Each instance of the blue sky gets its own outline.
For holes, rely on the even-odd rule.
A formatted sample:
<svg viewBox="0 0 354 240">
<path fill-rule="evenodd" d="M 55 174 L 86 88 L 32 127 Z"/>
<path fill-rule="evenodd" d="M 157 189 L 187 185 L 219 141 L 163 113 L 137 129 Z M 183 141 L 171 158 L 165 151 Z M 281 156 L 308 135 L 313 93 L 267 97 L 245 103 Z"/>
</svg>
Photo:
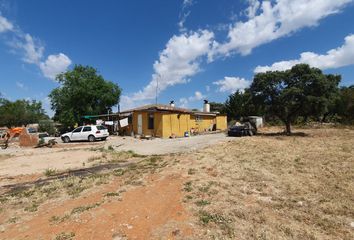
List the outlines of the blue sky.
<svg viewBox="0 0 354 240">
<path fill-rule="evenodd" d="M 156 84 L 158 84 L 158 101 L 165 104 L 174 99 L 178 107 L 201 108 L 203 98 L 212 101 L 224 102 L 230 93 L 249 86 L 255 73 L 270 70 L 285 70 L 297 63 L 304 62 L 323 69 L 327 73 L 342 74 L 341 86 L 354 84 L 354 0 L 288 0 L 268 1 L 246 0 L 241 1 L 221 0 L 157 0 L 95 1 L 91 0 L 73 1 L 66 0 L 58 1 L 38 0 L 34 1 L 16 0 L 0 0 L 0 91 L 7 99 L 34 99 L 42 101 L 48 113 L 52 114 L 47 96 L 52 89 L 59 86 L 53 77 L 58 73 L 71 68 L 76 64 L 90 65 L 98 69 L 105 79 L 115 82 L 123 89 L 121 104 L 122 109 L 155 102 Z"/>
</svg>

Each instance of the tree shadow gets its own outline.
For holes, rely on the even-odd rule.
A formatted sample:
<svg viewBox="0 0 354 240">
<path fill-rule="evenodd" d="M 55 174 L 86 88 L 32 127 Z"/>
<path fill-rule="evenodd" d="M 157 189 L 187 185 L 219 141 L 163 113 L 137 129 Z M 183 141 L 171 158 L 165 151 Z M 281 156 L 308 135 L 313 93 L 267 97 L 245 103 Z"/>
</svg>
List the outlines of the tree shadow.
<svg viewBox="0 0 354 240">
<path fill-rule="evenodd" d="M 290 134 L 288 134 L 285 132 L 258 132 L 257 134 L 258 136 L 273 137 L 309 137 L 310 135 L 306 133 L 302 132 L 294 132 Z"/>
<path fill-rule="evenodd" d="M 85 177 L 115 169 L 125 169 L 132 165 L 136 164 L 137 161 L 129 161 L 131 162 L 117 163 L 109 163 L 96 166 L 92 166 L 92 167 L 66 171 L 51 175 L 52 176 L 42 179 L 37 179 L 39 180 L 18 183 L 5 185 L 0 187 L 0 195 L 10 195 L 18 193 L 28 189 L 34 186 L 36 187 L 40 187 L 50 183 L 55 180 L 62 180 L 71 177 Z M 13 178 L 7 178 L 10 179 L 15 179 Z"/>
</svg>

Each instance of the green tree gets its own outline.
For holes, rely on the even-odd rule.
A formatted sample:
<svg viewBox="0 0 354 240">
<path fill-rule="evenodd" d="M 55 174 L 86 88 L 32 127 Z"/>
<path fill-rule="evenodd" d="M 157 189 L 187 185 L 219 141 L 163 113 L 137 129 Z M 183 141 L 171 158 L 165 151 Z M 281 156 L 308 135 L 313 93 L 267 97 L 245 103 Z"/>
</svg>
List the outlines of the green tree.
<svg viewBox="0 0 354 240">
<path fill-rule="evenodd" d="M 39 121 L 39 127 L 38 131 L 41 132 L 47 132 L 49 135 L 54 136 L 56 132 L 55 124 L 53 120 L 49 120 L 49 119 L 47 120 L 43 120 Z"/>
<path fill-rule="evenodd" d="M 105 80 L 102 76 L 98 74 L 97 70 L 89 66 L 76 65 L 72 70 L 58 75 L 56 79 L 62 85 L 59 87 L 54 89 L 49 95 L 51 101 L 52 109 L 55 111 L 54 120 L 58 121 L 66 126 L 71 126 L 81 122 L 81 117 L 85 115 L 95 115 L 105 113 L 118 103 L 120 99 L 121 90 L 117 84 Z"/>
<path fill-rule="evenodd" d="M 328 111 L 329 107 L 333 102 L 337 93 L 339 83 L 341 79 L 340 75 L 323 74 L 321 70 L 317 68 L 312 68 L 306 64 L 299 64 L 286 71 L 276 71 L 256 74 L 250 88 L 253 100 L 259 105 L 263 105 L 267 112 L 279 118 L 285 125 L 287 134 L 291 134 L 291 124 L 300 116 L 306 115 L 313 116 L 318 116 L 322 115 Z"/>
<path fill-rule="evenodd" d="M 262 109 L 260 105 L 256 106 L 253 102 L 252 96 L 249 89 L 245 89 L 244 91 L 240 91 L 238 90 L 229 96 L 227 100 L 225 101 L 224 106 L 224 111 L 227 115 L 229 120 L 238 120 L 242 117 L 248 116 L 251 115 L 263 115 L 263 113 Z"/>
<path fill-rule="evenodd" d="M 346 123 L 354 123 L 354 85 L 352 85 L 348 87 L 341 87 L 339 93 L 339 98 L 338 98 L 335 106 L 333 109 L 333 114 L 337 114 L 340 118 L 341 122 Z"/>
<path fill-rule="evenodd" d="M 210 104 L 210 111 L 213 112 L 217 112 L 224 113 L 224 104 L 222 103 L 212 102 L 208 103 Z"/>
<path fill-rule="evenodd" d="M 33 101 L 21 100 L 17 100 L 12 102 L 1 97 L 0 102 L 0 126 L 5 126 L 10 127 L 26 125 L 32 123 L 38 123 L 38 121 L 44 119 L 48 119 L 48 117 L 45 113 L 44 109 L 42 107 L 42 103 L 34 100 Z"/>
</svg>

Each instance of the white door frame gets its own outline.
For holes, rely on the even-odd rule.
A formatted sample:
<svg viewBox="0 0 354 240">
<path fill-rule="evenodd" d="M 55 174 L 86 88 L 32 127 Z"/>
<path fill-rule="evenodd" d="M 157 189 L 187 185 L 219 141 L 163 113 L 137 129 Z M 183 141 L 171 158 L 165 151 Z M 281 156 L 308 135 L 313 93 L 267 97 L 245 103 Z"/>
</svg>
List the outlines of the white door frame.
<svg viewBox="0 0 354 240">
<path fill-rule="evenodd" d="M 138 131 L 138 135 L 142 135 L 142 114 L 138 114 L 138 118 L 137 121 L 138 119 L 137 123 Z"/>
</svg>

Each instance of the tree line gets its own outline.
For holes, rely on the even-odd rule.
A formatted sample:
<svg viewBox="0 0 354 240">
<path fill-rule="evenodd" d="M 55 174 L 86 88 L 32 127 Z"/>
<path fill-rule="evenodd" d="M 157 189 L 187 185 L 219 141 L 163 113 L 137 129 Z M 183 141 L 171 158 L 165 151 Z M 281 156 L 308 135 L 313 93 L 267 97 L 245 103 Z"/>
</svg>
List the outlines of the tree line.
<svg viewBox="0 0 354 240">
<path fill-rule="evenodd" d="M 21 126 L 33 123 L 38 123 L 39 120 L 49 119 L 44 110 L 40 101 L 32 100 L 33 101 L 27 100 L 21 100 L 11 101 L 6 99 L 0 95 L 0 126 L 14 127 L 15 126 Z"/>
<path fill-rule="evenodd" d="M 239 120 L 241 117 L 253 115 L 263 116 L 267 121 L 280 121 L 285 125 L 287 134 L 291 134 L 291 125 L 300 120 L 304 122 L 311 120 L 319 121 L 323 122 L 328 121 L 334 121 L 349 124 L 354 124 L 354 85 L 347 87 L 338 87 L 342 76 L 331 74 L 324 74 L 319 68 L 312 68 L 306 64 L 299 64 L 286 71 L 272 71 L 256 74 L 250 87 L 241 91 L 237 91 L 229 96 L 225 103 L 211 103 L 212 110 L 216 110 L 221 112 L 227 114 L 229 120 Z"/>
<path fill-rule="evenodd" d="M 226 113 L 229 120 L 238 120 L 242 117 L 253 115 L 264 116 L 267 121 L 281 121 L 286 127 L 286 133 L 291 134 L 291 125 L 300 120 L 305 122 L 311 119 L 318 121 L 337 121 L 343 123 L 354 123 L 354 86 L 340 87 L 341 75 L 325 74 L 318 68 L 313 68 L 306 64 L 299 64 L 286 71 L 272 71 L 256 74 L 250 87 L 232 94 L 227 99 L 225 103 L 211 103 L 211 110 Z M 72 70 L 60 74 L 55 78 L 61 85 L 52 90 L 49 96 L 52 109 L 55 113 L 53 119 L 66 127 L 72 127 L 76 124 L 82 123 L 84 115 L 97 115 L 111 111 L 113 106 L 119 103 L 121 92 L 120 86 L 103 78 L 95 69 L 89 66 L 76 65 Z M 38 122 L 42 120 L 49 119 L 42 107 L 42 102 L 22 100 L 10 101 L 0 96 L 0 126 L 20 126 Z"/>
<path fill-rule="evenodd" d="M 105 80 L 98 72 L 95 68 L 89 66 L 75 65 L 73 69 L 57 75 L 56 80 L 60 86 L 52 90 L 49 96 L 51 103 L 51 108 L 55 113 L 52 120 L 60 123 L 65 130 L 68 127 L 73 127 L 77 124 L 81 124 L 83 121 L 82 117 L 85 115 L 97 115 L 111 111 L 113 106 L 119 103 L 121 91 L 120 87 L 116 84 L 110 81 Z M 50 121 L 43 121 L 49 119 L 40 101 L 32 101 L 22 100 L 10 101 L 0 95 L 0 126 L 14 127 L 17 126 L 24 126 L 28 124 L 42 122 L 45 129 L 49 129 Z"/>
</svg>

